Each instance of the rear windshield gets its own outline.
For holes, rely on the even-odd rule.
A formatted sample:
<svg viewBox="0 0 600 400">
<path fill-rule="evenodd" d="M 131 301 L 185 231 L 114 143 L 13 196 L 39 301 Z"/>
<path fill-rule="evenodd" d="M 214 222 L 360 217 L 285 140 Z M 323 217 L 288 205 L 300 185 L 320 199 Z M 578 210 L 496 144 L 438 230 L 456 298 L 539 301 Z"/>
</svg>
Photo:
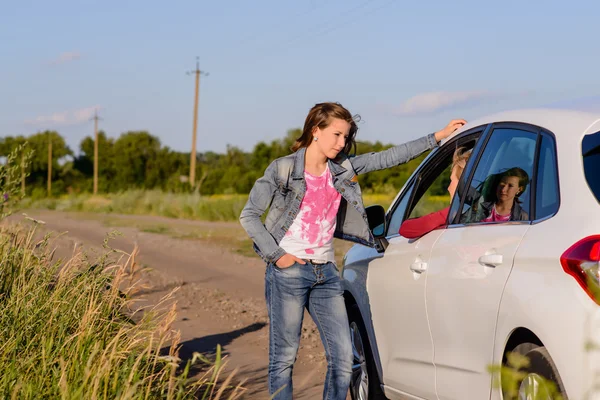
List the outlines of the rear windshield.
<svg viewBox="0 0 600 400">
<path fill-rule="evenodd" d="M 585 136 L 582 143 L 582 148 L 583 162 L 586 180 L 590 188 L 598 201 L 600 202 L 600 132 L 599 132 Z"/>
</svg>

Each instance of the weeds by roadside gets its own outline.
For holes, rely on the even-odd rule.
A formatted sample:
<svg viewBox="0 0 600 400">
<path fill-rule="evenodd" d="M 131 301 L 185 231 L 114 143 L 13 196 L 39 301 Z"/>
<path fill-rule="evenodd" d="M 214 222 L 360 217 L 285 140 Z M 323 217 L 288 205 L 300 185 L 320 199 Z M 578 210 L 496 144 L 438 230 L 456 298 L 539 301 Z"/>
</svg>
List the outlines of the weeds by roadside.
<svg viewBox="0 0 600 400">
<path fill-rule="evenodd" d="M 54 261 L 51 245 L 52 235 L 36 239 L 35 226 L 31 229 L 4 225 L 0 231 L 0 365 L 0 393 L 2 398 L 56 398 L 141 399 L 158 398 L 175 399 L 196 398 L 213 399 L 224 398 L 224 392 L 231 400 L 240 396 L 242 387 L 232 385 L 232 375 L 222 379 L 223 363 L 219 356 L 213 363 L 198 354 L 185 365 L 181 365 L 176 352 L 179 339 L 178 333 L 170 327 L 176 317 L 174 306 L 162 312 L 160 305 L 144 311 L 135 324 L 129 311 L 130 299 L 138 288 L 136 281 L 135 252 L 129 255 L 109 248 L 99 260 L 90 261 L 82 252 L 76 252 L 71 259 L 60 262 Z M 204 375 L 191 379 L 189 375 L 191 364 L 204 362 Z M 161 348 L 170 348 L 169 354 L 161 354 Z"/>
<path fill-rule="evenodd" d="M 524 355 L 517 352 L 509 352 L 507 355 L 507 360 L 505 365 L 499 365 L 489 366 L 488 369 L 492 374 L 494 387 L 501 389 L 504 399 L 511 400 L 521 399 L 523 395 L 528 399 L 535 400 L 563 400 L 555 383 L 537 375 L 533 378 L 529 377 L 527 371 L 530 366 L 530 359 Z"/>
</svg>

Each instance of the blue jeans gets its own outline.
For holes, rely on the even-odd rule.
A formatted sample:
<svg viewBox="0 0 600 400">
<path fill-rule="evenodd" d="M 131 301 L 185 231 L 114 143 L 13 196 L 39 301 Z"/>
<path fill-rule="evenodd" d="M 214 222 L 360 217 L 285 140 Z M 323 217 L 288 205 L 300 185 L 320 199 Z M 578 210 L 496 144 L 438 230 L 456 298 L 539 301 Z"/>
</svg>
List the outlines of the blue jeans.
<svg viewBox="0 0 600 400">
<path fill-rule="evenodd" d="M 269 262 L 265 278 L 266 300 L 270 322 L 269 367 L 269 392 L 275 400 L 285 400 L 292 399 L 293 388 L 292 381 L 292 372 L 300 340 L 304 311 L 306 306 L 319 331 L 326 353 L 328 368 L 324 386 L 323 399 L 330 400 L 345 400 L 350 382 L 352 369 L 352 351 L 349 327 L 339 272 L 333 263 L 318 265 L 308 263 L 304 265 L 297 263 L 288 268 L 280 268 Z"/>
</svg>

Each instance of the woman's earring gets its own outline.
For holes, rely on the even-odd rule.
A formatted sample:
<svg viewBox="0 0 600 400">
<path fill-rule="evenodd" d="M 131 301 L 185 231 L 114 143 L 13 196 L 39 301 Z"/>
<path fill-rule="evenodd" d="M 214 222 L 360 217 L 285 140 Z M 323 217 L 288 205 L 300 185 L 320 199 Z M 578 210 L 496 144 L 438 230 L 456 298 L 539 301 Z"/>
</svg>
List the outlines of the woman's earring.
<svg viewBox="0 0 600 400">
<path fill-rule="evenodd" d="M 318 137 L 314 137 L 314 141 L 318 141 Z"/>
</svg>

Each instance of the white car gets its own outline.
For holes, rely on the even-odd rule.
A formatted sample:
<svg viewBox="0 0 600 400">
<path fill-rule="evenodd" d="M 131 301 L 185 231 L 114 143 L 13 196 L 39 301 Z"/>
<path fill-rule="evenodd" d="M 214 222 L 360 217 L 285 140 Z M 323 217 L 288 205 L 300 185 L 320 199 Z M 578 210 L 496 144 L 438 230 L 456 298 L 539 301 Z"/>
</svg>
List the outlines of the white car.
<svg viewBox="0 0 600 400">
<path fill-rule="evenodd" d="M 521 400 L 538 398 L 540 377 L 554 382 L 565 399 L 594 399 L 595 376 L 600 370 L 598 353 L 588 345 L 600 335 L 599 291 L 600 229 L 600 113 L 553 109 L 536 109 L 501 113 L 470 122 L 429 155 L 414 172 L 386 212 L 379 205 L 367 208 L 369 223 L 379 244 L 378 249 L 355 245 L 345 255 L 342 273 L 355 357 L 351 395 L 353 399 L 438 399 L 475 400 L 508 398 L 493 382 L 489 366 L 506 364 L 507 352 L 518 352 L 527 356 L 532 362 L 518 388 Z M 484 222 L 471 218 L 487 199 L 484 190 L 489 178 L 515 166 L 527 172 L 530 182 L 520 197 L 520 204 L 527 219 L 505 222 Z M 398 233 L 403 221 L 431 209 L 432 198 L 438 203 L 444 199 L 429 195 L 443 187 L 454 150 L 459 146 L 473 148 L 453 199 L 445 201 L 451 206 L 446 224 L 416 239 L 407 239 Z"/>
</svg>

